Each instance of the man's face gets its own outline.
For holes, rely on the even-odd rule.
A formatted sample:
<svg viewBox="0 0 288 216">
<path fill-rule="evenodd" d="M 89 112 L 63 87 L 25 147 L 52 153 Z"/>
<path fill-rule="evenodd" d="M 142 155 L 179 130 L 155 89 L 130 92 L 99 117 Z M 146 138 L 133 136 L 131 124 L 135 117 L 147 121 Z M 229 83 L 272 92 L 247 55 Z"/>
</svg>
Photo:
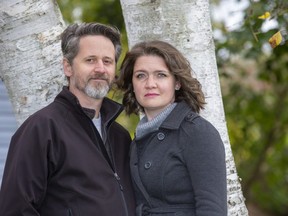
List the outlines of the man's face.
<svg viewBox="0 0 288 216">
<path fill-rule="evenodd" d="M 107 38 L 103 36 L 97 35 L 81 37 L 79 44 L 79 51 L 73 61 L 71 66 L 68 61 L 64 59 L 64 67 L 65 75 L 70 78 L 69 85 L 69 89 L 72 93 L 76 95 L 81 103 L 81 100 L 100 99 L 104 98 L 107 94 L 110 89 L 112 84 L 115 77 L 116 62 L 115 61 L 115 49 L 113 43 Z"/>
</svg>

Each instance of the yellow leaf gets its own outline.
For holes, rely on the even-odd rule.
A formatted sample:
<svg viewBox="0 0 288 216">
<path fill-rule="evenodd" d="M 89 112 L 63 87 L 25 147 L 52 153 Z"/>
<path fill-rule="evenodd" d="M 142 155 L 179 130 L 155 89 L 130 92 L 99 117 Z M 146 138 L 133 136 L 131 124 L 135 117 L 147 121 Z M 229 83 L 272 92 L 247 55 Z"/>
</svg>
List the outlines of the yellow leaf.
<svg viewBox="0 0 288 216">
<path fill-rule="evenodd" d="M 270 18 L 271 16 L 270 12 L 265 12 L 264 14 L 258 17 L 258 19 L 263 19 L 264 20 Z"/>
<path fill-rule="evenodd" d="M 277 32 L 277 33 L 272 36 L 269 40 L 270 45 L 273 49 L 274 48 L 281 44 L 281 43 L 283 39 L 282 35 L 280 31 Z"/>
</svg>

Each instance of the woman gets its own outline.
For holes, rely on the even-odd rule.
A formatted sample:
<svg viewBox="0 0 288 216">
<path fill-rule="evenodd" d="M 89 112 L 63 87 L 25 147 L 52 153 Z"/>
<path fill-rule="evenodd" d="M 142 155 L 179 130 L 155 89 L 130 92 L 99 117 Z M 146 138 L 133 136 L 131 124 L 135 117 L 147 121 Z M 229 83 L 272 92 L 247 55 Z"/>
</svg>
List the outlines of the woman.
<svg viewBox="0 0 288 216">
<path fill-rule="evenodd" d="M 135 137 L 132 144 L 130 165 L 137 203 L 137 215 L 163 215 L 168 216 L 173 215 L 182 216 L 186 215 L 193 216 L 227 216 L 227 199 L 225 153 L 223 144 L 218 132 L 209 122 L 198 115 L 199 111 L 204 108 L 205 101 L 200 83 L 190 75 L 192 71 L 188 61 L 174 46 L 162 41 L 151 41 L 136 44 L 126 55 L 121 67 L 121 71 L 117 85 L 124 93 L 123 102 L 127 115 L 144 113 L 144 117 L 140 121 L 136 129 Z"/>
</svg>

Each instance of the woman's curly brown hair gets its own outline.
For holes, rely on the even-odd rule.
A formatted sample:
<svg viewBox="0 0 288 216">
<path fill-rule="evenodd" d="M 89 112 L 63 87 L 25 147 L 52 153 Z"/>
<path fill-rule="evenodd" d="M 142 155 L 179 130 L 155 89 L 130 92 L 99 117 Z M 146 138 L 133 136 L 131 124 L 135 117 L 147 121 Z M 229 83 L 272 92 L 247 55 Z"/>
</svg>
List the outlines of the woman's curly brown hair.
<svg viewBox="0 0 288 216">
<path fill-rule="evenodd" d="M 133 75 L 134 65 L 137 59 L 142 56 L 147 56 L 152 55 L 161 57 L 165 62 L 170 72 L 174 75 L 176 80 L 180 83 L 181 87 L 179 90 L 175 91 L 175 102 L 185 101 L 192 109 L 195 112 L 199 113 L 201 109 L 204 109 L 205 99 L 204 95 L 201 88 L 201 85 L 197 79 L 192 77 L 192 70 L 189 62 L 175 47 L 170 44 L 166 42 L 157 40 L 142 42 L 135 44 L 130 51 L 126 55 L 124 59 L 120 68 L 120 74 L 116 82 L 118 88 L 124 92 L 122 103 L 123 103 L 125 111 L 129 115 L 133 113 L 138 114 L 143 111 L 143 107 L 140 106 L 136 99 L 135 95 L 133 91 L 132 79 Z"/>
</svg>

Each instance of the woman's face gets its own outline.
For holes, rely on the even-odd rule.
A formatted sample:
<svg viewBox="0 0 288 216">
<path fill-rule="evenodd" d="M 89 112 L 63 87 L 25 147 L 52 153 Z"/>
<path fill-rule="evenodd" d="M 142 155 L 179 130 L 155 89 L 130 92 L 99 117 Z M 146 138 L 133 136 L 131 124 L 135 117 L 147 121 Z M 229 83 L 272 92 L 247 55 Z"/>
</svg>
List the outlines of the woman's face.
<svg viewBox="0 0 288 216">
<path fill-rule="evenodd" d="M 133 73 L 132 82 L 135 95 L 138 102 L 144 109 L 146 115 L 149 121 L 153 118 L 163 110 L 169 105 L 175 101 L 175 88 L 179 89 L 180 85 L 179 84 L 169 70 L 165 62 L 161 57 L 154 55 L 148 55 L 146 56 L 142 56 L 137 59 L 134 66 Z"/>
</svg>

